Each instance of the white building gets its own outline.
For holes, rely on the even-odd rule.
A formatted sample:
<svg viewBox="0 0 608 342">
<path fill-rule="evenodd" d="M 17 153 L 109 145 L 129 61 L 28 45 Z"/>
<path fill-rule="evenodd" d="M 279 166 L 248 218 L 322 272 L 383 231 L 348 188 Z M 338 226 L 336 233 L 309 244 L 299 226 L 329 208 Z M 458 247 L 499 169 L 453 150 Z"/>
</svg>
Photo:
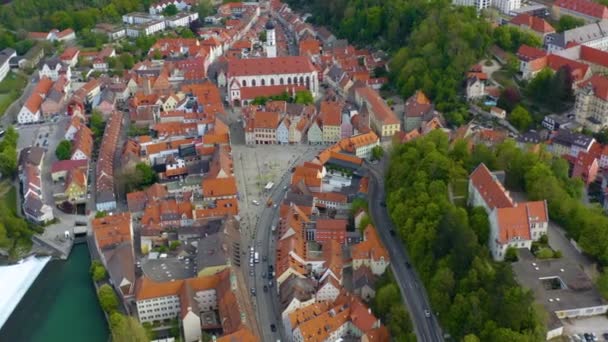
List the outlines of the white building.
<svg viewBox="0 0 608 342">
<path fill-rule="evenodd" d="M 519 9 L 521 6 L 521 0 L 492 0 L 492 6 L 496 8 L 500 11 L 505 14 L 509 14 L 514 10 Z"/>
<path fill-rule="evenodd" d="M 166 18 L 166 26 L 169 27 L 173 28 L 178 27 L 189 27 L 190 24 L 195 21 L 198 20 L 199 16 L 198 12 L 186 13 L 187 12 L 183 13 L 179 13 L 175 16 Z"/>
<path fill-rule="evenodd" d="M 39 122 L 41 119 L 41 105 L 53 84 L 52 80 L 46 77 L 42 77 L 23 106 L 18 114 L 17 118 L 18 124 L 25 124 Z"/>
<path fill-rule="evenodd" d="M 0 82 L 4 79 L 10 70 L 10 59 L 16 56 L 16 51 L 10 48 L 6 48 L 1 51 L 0 52 Z"/>
<path fill-rule="evenodd" d="M 481 10 L 490 7 L 491 3 L 491 0 L 454 0 L 451 2 L 455 5 L 460 6 L 472 6 L 476 8 L 476 10 L 480 11 Z"/>
<path fill-rule="evenodd" d="M 272 58 L 277 57 L 277 50 L 276 41 L 275 26 L 274 22 L 270 19 L 266 24 L 266 45 L 265 47 L 266 51 L 266 55 L 268 58 Z"/>
<path fill-rule="evenodd" d="M 497 175 L 490 172 L 488 168 L 482 163 L 471 173 L 469 181 L 469 206 L 482 206 L 488 214 L 490 223 L 490 237 L 488 242 L 493 258 L 498 261 L 504 260 L 508 247 L 530 249 L 533 241 L 539 240 L 542 236 L 546 235 L 549 219 L 546 201 L 523 202 L 519 203 L 514 202 L 498 179 Z"/>
<path fill-rule="evenodd" d="M 166 27 L 166 23 L 165 20 L 155 20 L 127 27 L 126 32 L 126 36 L 136 38 L 140 36 L 146 36 L 155 34 L 155 33 L 164 31 Z"/>
<path fill-rule="evenodd" d="M 43 64 L 39 71 L 39 75 L 41 78 L 44 77 L 50 78 L 51 80 L 56 81 L 60 75 L 65 75 L 67 79 L 71 79 L 71 67 L 68 65 L 64 65 L 59 59 L 55 58 L 47 61 Z"/>
<path fill-rule="evenodd" d="M 161 14 L 166 7 L 170 5 L 174 5 L 178 11 L 187 11 L 191 9 L 190 1 L 182 0 L 163 0 L 149 7 L 149 13 L 152 15 L 157 15 Z"/>
</svg>

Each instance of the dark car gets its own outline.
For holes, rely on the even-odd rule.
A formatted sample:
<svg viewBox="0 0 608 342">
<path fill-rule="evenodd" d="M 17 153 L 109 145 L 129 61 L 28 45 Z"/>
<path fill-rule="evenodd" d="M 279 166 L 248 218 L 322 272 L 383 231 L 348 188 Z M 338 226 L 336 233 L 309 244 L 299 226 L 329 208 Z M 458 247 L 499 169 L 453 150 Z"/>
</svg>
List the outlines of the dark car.
<svg viewBox="0 0 608 342">
<path fill-rule="evenodd" d="M 411 268 L 411 264 L 407 261 L 406 260 L 405 264 L 407 268 Z"/>
<path fill-rule="evenodd" d="M 276 328 L 275 324 L 271 324 L 270 327 L 270 328 L 272 332 L 276 332 Z"/>
<path fill-rule="evenodd" d="M 266 285 L 263 286 L 263 291 L 266 292 L 268 292 L 268 286 Z"/>
<path fill-rule="evenodd" d="M 396 234 L 394 230 L 392 228 L 390 231 L 390 235 L 393 236 L 397 235 Z"/>
<path fill-rule="evenodd" d="M 386 202 L 383 201 L 379 204 L 383 207 L 386 207 Z"/>
</svg>

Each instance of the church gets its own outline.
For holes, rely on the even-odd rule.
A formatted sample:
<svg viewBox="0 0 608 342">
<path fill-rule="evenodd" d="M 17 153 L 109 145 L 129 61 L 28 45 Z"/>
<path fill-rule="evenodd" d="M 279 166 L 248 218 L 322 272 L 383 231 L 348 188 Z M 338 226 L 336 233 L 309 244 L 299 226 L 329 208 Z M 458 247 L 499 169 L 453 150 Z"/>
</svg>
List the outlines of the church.
<svg viewBox="0 0 608 342">
<path fill-rule="evenodd" d="M 318 77 L 318 71 L 309 59 L 303 56 L 291 56 L 277 57 L 276 36 L 273 22 L 269 20 L 266 25 L 267 39 L 265 46 L 267 58 L 233 59 L 229 60 L 225 80 L 228 91 L 228 100 L 231 105 L 247 105 L 257 97 L 279 95 L 285 92 L 294 93 L 300 90 L 309 90 L 313 96 L 317 96 L 319 84 Z"/>
</svg>

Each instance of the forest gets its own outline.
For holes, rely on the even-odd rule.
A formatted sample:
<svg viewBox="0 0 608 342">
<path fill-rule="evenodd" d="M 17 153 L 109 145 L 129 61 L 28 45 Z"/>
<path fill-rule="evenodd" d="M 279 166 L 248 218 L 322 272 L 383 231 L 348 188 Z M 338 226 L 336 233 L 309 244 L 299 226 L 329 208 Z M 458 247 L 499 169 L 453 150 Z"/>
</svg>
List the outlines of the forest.
<svg viewBox="0 0 608 342">
<path fill-rule="evenodd" d="M 540 43 L 537 38 L 514 27 L 508 27 L 493 30 L 490 23 L 478 15 L 473 8 L 451 6 L 451 2 L 446 0 L 431 1 L 415 0 L 336 0 L 332 1 L 318 0 L 287 0 L 291 6 L 313 13 L 309 21 L 318 25 L 327 26 L 341 38 L 345 38 L 357 45 L 386 50 L 391 54 L 390 73 L 391 87 L 405 98 L 411 96 L 416 90 L 421 89 L 433 100 L 438 110 L 442 111 L 449 123 L 457 126 L 467 121 L 468 117 L 467 108 L 460 90 L 464 88 L 465 74 L 471 66 L 487 55 L 489 47 L 495 43 L 512 52 L 516 51 L 521 43 L 536 45 Z"/>
<path fill-rule="evenodd" d="M 526 192 L 531 200 L 547 199 L 551 219 L 562 225 L 587 253 L 596 258 L 602 266 L 608 265 L 608 219 L 599 208 L 586 206 L 581 202 L 582 182 L 568 177 L 568 164 L 564 159 L 555 157 L 542 149 L 538 152 L 522 150 L 511 139 L 493 149 L 478 144 L 470 153 L 468 142 L 460 140 L 450 144 L 446 135 L 438 130 L 425 137 L 394 148 L 387 184 L 388 193 L 387 204 L 399 235 L 406 245 L 414 263 L 425 284 L 434 310 L 438 312 L 442 326 L 457 340 L 528 341 L 543 340 L 545 312 L 534 304 L 532 293 L 518 286 L 509 263 L 492 261 L 487 246 L 489 223 L 484 210 L 469 208 L 460 203 L 453 204 L 448 198 L 448 188 L 467 179 L 471 171 L 483 161 L 491 170 L 505 170 L 507 188 Z M 601 293 L 608 293 L 608 279 L 602 275 L 598 284 Z"/>
</svg>

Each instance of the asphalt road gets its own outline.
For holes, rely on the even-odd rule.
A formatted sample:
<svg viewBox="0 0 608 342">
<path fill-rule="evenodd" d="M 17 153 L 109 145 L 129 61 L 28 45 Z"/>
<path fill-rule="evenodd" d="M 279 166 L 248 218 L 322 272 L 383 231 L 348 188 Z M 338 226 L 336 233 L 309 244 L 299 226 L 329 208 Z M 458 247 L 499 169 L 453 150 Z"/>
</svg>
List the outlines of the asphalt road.
<svg viewBox="0 0 608 342">
<path fill-rule="evenodd" d="M 256 304 L 258 324 L 263 335 L 261 337 L 263 341 L 289 341 L 282 326 L 281 315 L 278 298 L 278 288 L 273 278 L 272 282 L 274 287 L 268 289 L 268 293 L 263 291 L 264 285 L 269 285 L 268 272 L 268 265 L 275 265 L 276 240 L 271 231 L 272 224 L 278 225 L 279 208 L 269 207 L 265 207 L 266 198 L 260 199 L 261 205 L 265 206 L 261 212 L 257 224 L 255 243 L 255 248 L 259 253 L 261 262 L 255 265 L 254 277 L 250 277 L 250 286 L 254 286 L 257 294 L 255 298 Z M 284 186 L 289 185 L 291 172 L 288 170 L 271 192 L 270 197 L 272 197 L 274 203 L 279 204 L 285 196 L 286 191 Z M 301 155 L 290 167 L 311 159 L 316 155 L 317 150 L 311 150 Z M 272 332 L 270 328 L 271 323 L 276 326 L 276 332 Z M 267 256 L 267 262 L 262 262 L 262 256 Z M 262 279 L 262 273 L 266 273 L 266 277 Z"/>
<path fill-rule="evenodd" d="M 423 285 L 412 266 L 408 267 L 409 262 L 409 257 L 402 243 L 391 235 L 391 230 L 395 230 L 394 229 L 386 208 L 383 204 L 385 197 L 384 181 L 383 172 L 375 167 L 365 164 L 370 174 L 369 200 L 369 207 L 371 216 L 376 224 L 380 236 L 389 253 L 391 261 L 391 268 L 399 287 L 410 315 L 418 341 L 423 342 L 444 341 L 439 323 L 435 315 L 431 313 L 430 317 L 425 317 L 425 310 L 430 310 L 430 305 Z"/>
</svg>

